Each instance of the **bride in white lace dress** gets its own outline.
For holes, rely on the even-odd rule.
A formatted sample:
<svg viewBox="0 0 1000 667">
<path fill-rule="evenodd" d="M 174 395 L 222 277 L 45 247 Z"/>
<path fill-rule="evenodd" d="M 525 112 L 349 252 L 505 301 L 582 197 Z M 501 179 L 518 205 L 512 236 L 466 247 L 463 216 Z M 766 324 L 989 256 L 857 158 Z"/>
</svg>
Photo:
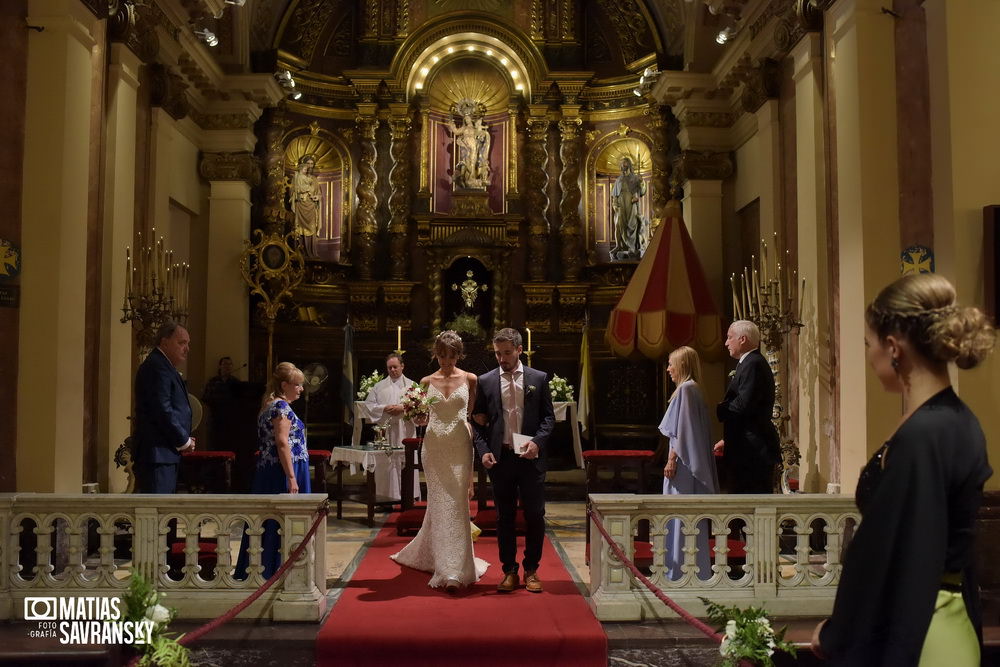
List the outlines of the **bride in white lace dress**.
<svg viewBox="0 0 1000 667">
<path fill-rule="evenodd" d="M 456 362 L 464 356 L 462 340 L 454 331 L 444 331 L 436 338 L 433 354 L 440 366 L 439 371 L 422 379 L 420 384 L 429 385 L 429 394 L 439 399 L 431 407 L 423 447 L 422 462 L 428 490 L 427 510 L 421 527 L 416 537 L 398 553 L 391 556 L 398 564 L 433 573 L 428 585 L 435 588 L 443 587 L 451 594 L 477 581 L 488 568 L 487 562 L 474 556 L 469 517 L 469 507 L 473 453 L 471 433 L 467 418 L 469 406 L 474 404 L 477 376 L 457 368 Z"/>
</svg>

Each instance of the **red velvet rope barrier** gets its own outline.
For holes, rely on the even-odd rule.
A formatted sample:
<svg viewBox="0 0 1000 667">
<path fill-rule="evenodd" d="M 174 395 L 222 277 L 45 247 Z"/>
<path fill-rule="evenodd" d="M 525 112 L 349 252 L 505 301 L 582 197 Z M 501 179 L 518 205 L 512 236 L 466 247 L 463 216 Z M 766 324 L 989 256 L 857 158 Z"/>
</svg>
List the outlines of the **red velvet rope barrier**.
<svg viewBox="0 0 1000 667">
<path fill-rule="evenodd" d="M 600 521 L 593 521 L 616 557 L 629 568 L 633 575 L 640 581 L 660 600 L 673 610 L 685 621 L 715 641 L 721 643 L 723 637 L 703 622 L 688 612 L 670 598 L 660 589 L 650 582 L 626 556 L 622 549 L 608 533 Z M 588 520 L 593 520 L 593 511 L 587 509 Z"/>
<path fill-rule="evenodd" d="M 192 631 L 183 635 L 177 642 L 182 645 L 187 646 L 211 631 L 231 620 L 256 600 L 279 580 L 298 559 L 304 551 L 317 529 L 321 521 L 325 521 L 329 508 L 325 502 L 317 511 L 317 517 L 302 541 L 273 575 L 246 599 L 233 607 L 222 615 Z M 140 656 L 136 656 L 128 663 L 128 667 L 135 667 L 140 660 Z"/>
</svg>

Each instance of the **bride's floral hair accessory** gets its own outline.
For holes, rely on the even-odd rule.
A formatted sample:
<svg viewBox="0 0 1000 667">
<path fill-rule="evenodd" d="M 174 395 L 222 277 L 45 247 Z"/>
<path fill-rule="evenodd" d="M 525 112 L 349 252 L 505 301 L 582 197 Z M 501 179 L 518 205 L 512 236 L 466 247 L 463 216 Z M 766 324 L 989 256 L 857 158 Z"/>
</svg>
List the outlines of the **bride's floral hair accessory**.
<svg viewBox="0 0 1000 667">
<path fill-rule="evenodd" d="M 448 330 L 440 332 L 434 341 L 433 352 L 434 356 L 439 357 L 448 357 L 453 356 L 457 359 L 462 359 L 465 357 L 464 352 L 464 345 L 460 336 L 454 330 Z"/>
</svg>

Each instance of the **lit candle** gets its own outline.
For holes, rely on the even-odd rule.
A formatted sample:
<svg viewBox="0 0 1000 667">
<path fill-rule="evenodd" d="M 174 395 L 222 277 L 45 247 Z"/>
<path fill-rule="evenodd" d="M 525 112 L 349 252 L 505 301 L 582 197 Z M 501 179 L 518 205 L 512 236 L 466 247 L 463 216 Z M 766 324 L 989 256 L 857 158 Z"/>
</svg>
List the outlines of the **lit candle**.
<svg viewBox="0 0 1000 667">
<path fill-rule="evenodd" d="M 768 277 L 766 257 L 767 252 L 766 247 L 766 243 L 761 239 L 761 250 L 760 273 L 760 277 L 765 286 L 765 290 L 768 282 Z"/>
<path fill-rule="evenodd" d="M 531 337 L 531 329 L 526 327 L 527 337 L 527 352 L 531 352 L 532 348 Z"/>
<path fill-rule="evenodd" d="M 733 316 L 737 319 L 741 319 L 738 305 L 737 300 L 737 293 L 735 283 L 735 274 L 731 274 L 730 279 L 731 284 L 732 298 Z"/>
<path fill-rule="evenodd" d="M 783 309 L 783 303 L 782 272 L 781 264 L 780 261 L 777 265 L 777 280 L 775 281 L 777 284 L 777 293 L 778 301 L 777 301 L 779 310 Z"/>
<path fill-rule="evenodd" d="M 749 315 L 752 314 L 752 300 L 749 289 L 749 280 L 747 267 L 744 266 L 742 285 L 746 306 L 744 314 L 745 315 L 744 319 L 749 319 Z"/>
<path fill-rule="evenodd" d="M 401 341 L 401 325 L 397 325 L 397 351 L 402 350 Z"/>
<path fill-rule="evenodd" d="M 803 308 L 803 304 L 805 292 L 806 281 L 803 277 L 801 284 L 801 288 L 800 295 L 798 312 L 796 314 L 796 321 L 800 321 Z"/>
<path fill-rule="evenodd" d="M 131 266 L 130 249 L 128 245 L 126 248 L 126 274 L 125 291 L 127 295 L 131 290 Z"/>
</svg>

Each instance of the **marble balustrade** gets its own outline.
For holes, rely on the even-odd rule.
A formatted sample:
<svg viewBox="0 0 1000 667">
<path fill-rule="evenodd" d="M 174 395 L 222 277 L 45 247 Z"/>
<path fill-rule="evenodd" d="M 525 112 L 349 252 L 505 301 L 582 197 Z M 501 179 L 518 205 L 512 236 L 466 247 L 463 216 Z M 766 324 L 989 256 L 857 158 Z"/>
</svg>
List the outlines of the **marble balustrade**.
<svg viewBox="0 0 1000 667">
<path fill-rule="evenodd" d="M 127 588 L 131 572 L 139 571 L 165 594 L 165 605 L 176 608 L 181 619 L 212 619 L 249 596 L 263 581 L 260 564 L 260 538 L 264 519 L 277 519 L 282 536 L 282 552 L 285 557 L 300 544 L 315 520 L 316 510 L 326 502 L 325 494 L 273 495 L 160 495 L 0 493 L 0 619 L 22 619 L 25 596 L 120 596 Z M 285 576 L 240 615 L 240 619 L 263 618 L 282 621 L 319 621 L 326 608 L 326 524 L 323 520 L 302 555 Z M 232 576 L 245 523 L 249 525 L 250 561 L 247 580 L 236 580 Z"/>
<path fill-rule="evenodd" d="M 851 496 L 817 494 L 763 495 L 664 495 L 590 494 L 594 522 L 600 522 L 630 560 L 635 560 L 635 541 L 651 543 L 652 561 L 640 562 L 651 582 L 695 616 L 705 614 L 701 596 L 720 604 L 764 606 L 772 616 L 816 616 L 830 613 L 842 565 L 843 548 L 861 519 Z M 592 608 L 601 621 L 628 621 L 676 617 L 675 613 L 653 595 L 614 555 L 596 526 L 590 528 L 590 587 Z M 664 555 L 670 519 L 680 519 L 684 541 L 684 559 L 679 580 L 667 578 Z M 712 572 L 703 580 L 696 565 L 698 522 L 710 519 L 713 557 Z M 730 557 L 730 548 L 745 547 L 746 559 Z"/>
</svg>

